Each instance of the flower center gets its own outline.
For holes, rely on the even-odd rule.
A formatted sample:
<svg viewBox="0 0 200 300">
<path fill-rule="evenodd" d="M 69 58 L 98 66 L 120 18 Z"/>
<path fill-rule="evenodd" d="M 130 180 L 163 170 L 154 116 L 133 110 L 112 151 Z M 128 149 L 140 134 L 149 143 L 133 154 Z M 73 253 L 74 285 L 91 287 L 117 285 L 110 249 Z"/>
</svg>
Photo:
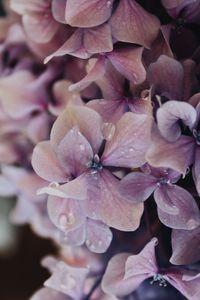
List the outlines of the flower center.
<svg viewBox="0 0 200 300">
<path fill-rule="evenodd" d="M 93 174 L 97 173 L 98 171 L 102 170 L 103 167 L 100 160 L 99 156 L 96 154 L 95 154 L 93 159 L 90 165 L 91 166 L 89 166 L 92 171 Z"/>
<path fill-rule="evenodd" d="M 151 283 L 149 284 L 154 284 L 156 282 L 160 283 L 159 284 L 159 286 L 164 287 L 168 286 L 167 285 L 167 282 L 166 281 L 161 274 L 158 273 L 153 276 L 153 280 L 149 282 Z"/>
</svg>

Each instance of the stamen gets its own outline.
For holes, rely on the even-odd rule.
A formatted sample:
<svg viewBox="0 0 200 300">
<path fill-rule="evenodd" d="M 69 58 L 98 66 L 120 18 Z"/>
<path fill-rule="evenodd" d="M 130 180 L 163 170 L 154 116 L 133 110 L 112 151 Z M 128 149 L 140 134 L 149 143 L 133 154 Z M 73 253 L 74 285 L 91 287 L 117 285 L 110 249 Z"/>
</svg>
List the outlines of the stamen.
<svg viewBox="0 0 200 300">
<path fill-rule="evenodd" d="M 92 174 L 95 174 L 96 173 L 103 168 L 102 164 L 101 164 L 99 156 L 96 154 L 95 154 L 93 159 L 90 165 L 89 164 L 89 168 L 92 170 Z"/>
<path fill-rule="evenodd" d="M 168 286 L 167 285 L 167 282 L 166 281 L 161 274 L 158 273 L 153 276 L 153 280 L 149 282 L 151 283 L 149 284 L 154 284 L 154 282 L 159 282 L 159 286 L 164 287 Z"/>
</svg>

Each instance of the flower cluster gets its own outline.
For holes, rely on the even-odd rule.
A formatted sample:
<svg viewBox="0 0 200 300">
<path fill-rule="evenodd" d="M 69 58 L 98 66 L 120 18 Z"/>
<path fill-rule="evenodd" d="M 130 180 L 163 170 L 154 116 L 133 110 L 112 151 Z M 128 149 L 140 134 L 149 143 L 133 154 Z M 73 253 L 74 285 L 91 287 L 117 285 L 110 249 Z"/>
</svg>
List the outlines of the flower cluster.
<svg viewBox="0 0 200 300">
<path fill-rule="evenodd" d="M 52 239 L 58 250 L 57 257 L 45 257 L 42 264 L 51 274 L 44 287 L 32 296 L 30 300 L 124 300 L 179 299 L 200 300 L 200 213 L 199 209 L 200 177 L 200 1 L 172 0 L 152 1 L 117 0 L 10 0 L 9 4 L 5 1 L 6 16 L 0 20 L 0 196 L 17 196 L 17 203 L 10 216 L 13 223 L 21 224 L 28 223 L 39 236 Z"/>
</svg>

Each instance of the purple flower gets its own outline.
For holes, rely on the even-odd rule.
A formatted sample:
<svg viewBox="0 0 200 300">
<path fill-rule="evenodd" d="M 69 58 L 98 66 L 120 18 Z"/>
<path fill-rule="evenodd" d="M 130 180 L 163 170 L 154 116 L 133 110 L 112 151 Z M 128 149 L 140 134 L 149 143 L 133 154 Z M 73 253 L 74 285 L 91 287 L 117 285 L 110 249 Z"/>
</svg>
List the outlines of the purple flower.
<svg viewBox="0 0 200 300">
<path fill-rule="evenodd" d="M 121 253 L 114 256 L 109 262 L 105 273 L 102 282 L 102 287 L 105 292 L 109 294 L 121 297 L 128 295 L 137 289 L 142 282 L 148 278 L 150 278 L 149 284 L 156 284 L 158 283 L 160 287 L 167 287 L 168 282 L 178 290 L 185 296 L 190 299 L 196 300 L 199 299 L 200 294 L 199 281 L 199 273 L 180 268 L 169 267 L 164 269 L 159 267 L 156 261 L 155 252 L 155 246 L 157 243 L 157 239 L 153 238 L 143 249 L 140 253 L 136 255 L 132 255 L 129 253 Z"/>
</svg>

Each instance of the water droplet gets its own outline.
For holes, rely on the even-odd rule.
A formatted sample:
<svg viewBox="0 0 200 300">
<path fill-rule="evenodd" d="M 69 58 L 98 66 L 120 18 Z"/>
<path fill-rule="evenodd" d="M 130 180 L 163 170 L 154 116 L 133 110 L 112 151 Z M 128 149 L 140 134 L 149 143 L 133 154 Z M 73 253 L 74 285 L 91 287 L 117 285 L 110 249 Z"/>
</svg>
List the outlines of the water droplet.
<svg viewBox="0 0 200 300">
<path fill-rule="evenodd" d="M 59 217 L 59 222 L 60 228 L 64 230 L 68 228 L 70 226 L 68 225 L 73 225 L 75 221 L 75 217 L 74 217 L 73 213 L 70 212 L 67 216 L 66 214 L 61 214 Z"/>
<path fill-rule="evenodd" d="M 133 152 L 135 150 L 132 148 L 133 147 L 129 148 L 129 152 Z"/>
<path fill-rule="evenodd" d="M 106 5 L 108 6 L 106 7 L 109 7 L 113 4 L 112 3 L 111 1 L 107 1 Z"/>
<path fill-rule="evenodd" d="M 79 145 L 81 151 L 84 151 L 85 150 L 85 146 L 82 144 Z"/>
<path fill-rule="evenodd" d="M 49 185 L 49 187 L 50 187 L 54 188 L 59 187 L 59 183 L 55 182 L 51 182 Z"/>
<path fill-rule="evenodd" d="M 102 242 L 100 239 L 98 242 L 98 246 L 101 247 L 103 243 Z"/>
</svg>

